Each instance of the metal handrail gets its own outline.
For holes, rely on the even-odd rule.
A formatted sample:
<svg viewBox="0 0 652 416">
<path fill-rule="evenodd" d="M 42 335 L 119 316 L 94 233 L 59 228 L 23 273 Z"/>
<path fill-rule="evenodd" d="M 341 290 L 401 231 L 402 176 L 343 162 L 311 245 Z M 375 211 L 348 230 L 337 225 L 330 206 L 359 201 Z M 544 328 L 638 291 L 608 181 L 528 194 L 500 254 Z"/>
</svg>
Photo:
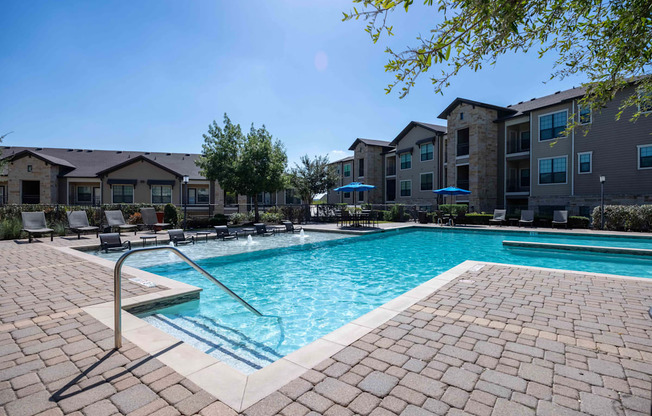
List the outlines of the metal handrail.
<svg viewBox="0 0 652 416">
<path fill-rule="evenodd" d="M 142 252 L 151 251 L 166 250 L 171 251 L 223 290 L 234 299 L 256 315 L 261 316 L 264 315 L 248 303 L 200 266 L 175 247 L 167 246 L 157 246 L 155 247 L 149 247 L 131 250 L 125 253 L 118 259 L 114 268 L 114 316 L 115 338 L 115 348 L 118 349 L 122 347 L 121 306 L 121 274 L 122 266 L 126 259 L 133 254 Z"/>
</svg>

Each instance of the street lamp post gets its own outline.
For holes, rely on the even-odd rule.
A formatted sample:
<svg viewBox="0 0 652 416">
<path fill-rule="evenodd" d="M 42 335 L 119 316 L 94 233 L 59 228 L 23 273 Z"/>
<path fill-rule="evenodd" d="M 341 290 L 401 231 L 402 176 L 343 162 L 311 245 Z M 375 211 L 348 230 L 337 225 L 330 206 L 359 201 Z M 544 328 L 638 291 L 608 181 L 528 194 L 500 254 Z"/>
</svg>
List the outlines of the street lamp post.
<svg viewBox="0 0 652 416">
<path fill-rule="evenodd" d="M 606 181 L 606 177 L 604 176 L 600 176 L 599 181 L 600 179 L 601 189 L 601 229 L 604 230 L 605 221 L 604 204 L 604 185 Z"/>
<path fill-rule="evenodd" d="M 186 230 L 187 214 L 188 192 L 189 175 L 184 175 L 183 178 L 183 185 L 185 186 L 185 190 L 183 194 L 184 217 L 183 226 L 184 231 Z"/>
</svg>

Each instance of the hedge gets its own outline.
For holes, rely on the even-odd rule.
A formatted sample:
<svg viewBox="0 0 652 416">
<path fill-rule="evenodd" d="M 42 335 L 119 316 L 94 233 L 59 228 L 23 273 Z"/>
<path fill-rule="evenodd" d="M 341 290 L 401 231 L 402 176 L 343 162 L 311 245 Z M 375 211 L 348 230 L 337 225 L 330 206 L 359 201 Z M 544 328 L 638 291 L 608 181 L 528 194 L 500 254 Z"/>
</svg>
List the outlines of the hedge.
<svg viewBox="0 0 652 416">
<path fill-rule="evenodd" d="M 616 231 L 652 231 L 652 205 L 606 205 L 604 208 L 605 216 L 605 229 Z M 601 207 L 597 206 L 593 211 L 592 216 L 593 228 L 597 229 L 601 229 Z"/>
</svg>

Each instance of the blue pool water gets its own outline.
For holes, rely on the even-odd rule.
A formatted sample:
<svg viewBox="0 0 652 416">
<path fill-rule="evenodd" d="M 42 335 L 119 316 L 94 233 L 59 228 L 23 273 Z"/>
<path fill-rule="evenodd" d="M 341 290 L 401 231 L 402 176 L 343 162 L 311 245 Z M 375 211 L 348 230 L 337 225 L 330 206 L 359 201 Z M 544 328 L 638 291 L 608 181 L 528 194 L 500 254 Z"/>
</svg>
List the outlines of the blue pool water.
<svg viewBox="0 0 652 416">
<path fill-rule="evenodd" d="M 202 259 L 197 262 L 264 314 L 281 317 L 256 317 L 184 263 L 172 263 L 143 268 L 148 271 L 203 288 L 200 300 L 158 310 L 140 315 L 149 322 L 248 374 L 305 345 L 466 260 L 484 261 L 645 277 L 652 277 L 652 258 L 644 257 L 502 247 L 502 240 L 512 240 L 627 247 L 652 248 L 652 243 L 645 239 L 616 239 L 552 235 L 428 229 L 411 229 L 357 237 L 334 239 L 279 248 Z M 273 245 L 275 236 L 265 240 Z"/>
</svg>

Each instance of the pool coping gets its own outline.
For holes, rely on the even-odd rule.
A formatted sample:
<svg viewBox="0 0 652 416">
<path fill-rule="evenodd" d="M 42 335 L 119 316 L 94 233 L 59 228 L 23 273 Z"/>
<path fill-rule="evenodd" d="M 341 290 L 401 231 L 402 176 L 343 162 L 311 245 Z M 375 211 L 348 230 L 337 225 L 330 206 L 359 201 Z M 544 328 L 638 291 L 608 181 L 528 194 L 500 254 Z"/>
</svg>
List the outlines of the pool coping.
<svg viewBox="0 0 652 416">
<path fill-rule="evenodd" d="M 160 276 L 129 266 L 123 266 L 123 271 L 129 275 L 147 280 L 166 288 L 158 292 L 124 299 L 122 315 L 123 337 L 148 353 L 157 355 L 157 359 L 194 383 L 236 411 L 241 412 L 303 374 L 418 302 L 430 296 L 435 292 L 468 271 L 478 271 L 486 265 L 497 265 L 525 269 L 579 274 L 590 276 L 637 280 L 646 278 L 518 265 L 481 261 L 468 260 L 442 273 L 324 336 L 251 374 L 247 375 L 209 355 L 202 352 L 129 313 L 128 308 L 200 292 L 200 288 Z M 87 313 L 113 330 L 113 301 L 81 308 Z M 60 251 L 111 268 L 115 266 L 113 262 L 71 247 L 52 247 Z M 428 228 L 415 225 L 373 231 L 384 232 L 409 228 Z M 368 233 L 355 233 L 363 235 Z"/>
<path fill-rule="evenodd" d="M 502 245 L 508 247 L 544 249 L 548 249 L 570 251 L 579 251 L 625 255 L 644 256 L 652 256 L 652 250 L 648 249 L 630 248 L 614 247 L 565 244 L 548 243 L 534 242 L 503 240 Z"/>
</svg>

